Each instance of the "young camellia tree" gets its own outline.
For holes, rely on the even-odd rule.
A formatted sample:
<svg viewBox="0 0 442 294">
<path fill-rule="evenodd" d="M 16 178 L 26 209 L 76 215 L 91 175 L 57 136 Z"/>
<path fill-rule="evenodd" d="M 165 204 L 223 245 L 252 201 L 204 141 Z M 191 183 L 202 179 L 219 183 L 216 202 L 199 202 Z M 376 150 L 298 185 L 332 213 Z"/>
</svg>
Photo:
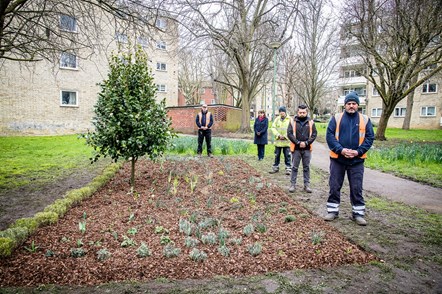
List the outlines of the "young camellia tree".
<svg viewBox="0 0 442 294">
<path fill-rule="evenodd" d="M 101 156 L 110 156 L 116 163 L 120 158 L 131 161 L 131 193 L 135 187 L 135 164 L 139 158 L 146 155 L 153 161 L 162 155 L 174 134 L 171 128 L 171 121 L 166 112 L 164 100 L 159 103 L 155 101 L 156 89 L 151 72 L 148 66 L 148 56 L 140 47 L 133 53 L 129 53 L 113 56 L 110 62 L 110 71 L 107 79 L 100 84 L 101 91 L 94 109 L 95 115 L 92 122 L 95 127 L 93 132 L 89 131 L 83 135 L 87 144 L 93 147 L 96 153 L 91 159 L 93 163 Z"/>
</svg>

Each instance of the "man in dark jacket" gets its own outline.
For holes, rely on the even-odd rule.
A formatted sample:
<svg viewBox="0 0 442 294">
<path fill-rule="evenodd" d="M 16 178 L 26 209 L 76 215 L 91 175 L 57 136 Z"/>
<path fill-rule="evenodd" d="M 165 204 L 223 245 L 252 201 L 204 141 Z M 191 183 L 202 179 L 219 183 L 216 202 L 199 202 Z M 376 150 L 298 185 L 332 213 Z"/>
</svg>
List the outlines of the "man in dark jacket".
<svg viewBox="0 0 442 294">
<path fill-rule="evenodd" d="M 327 214 L 323 219 L 327 221 L 331 221 L 338 217 L 340 201 L 340 191 L 343 184 L 345 173 L 347 173 L 350 189 L 350 198 L 352 206 L 352 219 L 359 225 L 366 226 L 365 213 L 365 202 L 363 196 L 363 185 L 364 163 L 366 156 L 366 152 L 371 148 L 374 138 L 374 131 L 370 119 L 366 116 L 358 112 L 359 98 L 356 92 L 352 92 L 346 95 L 344 103 L 345 112 L 337 114 L 331 118 L 327 129 L 326 138 L 330 151 L 330 174 L 329 183 L 330 189 L 327 204 Z"/>
<path fill-rule="evenodd" d="M 196 115 L 196 124 L 198 127 L 198 142 L 197 153 L 200 157 L 202 153 L 202 145 L 205 138 L 206 141 L 207 149 L 207 153 L 209 157 L 213 157 L 212 153 L 211 140 L 211 128 L 214 122 L 213 119 L 213 115 L 209 112 L 207 108 L 207 104 L 202 104 L 201 112 Z"/>
<path fill-rule="evenodd" d="M 288 192 L 295 192 L 296 183 L 299 165 L 302 159 L 303 171 L 304 191 L 311 193 L 312 191 L 310 187 L 310 172 L 309 167 L 310 167 L 312 144 L 315 140 L 317 136 L 317 132 L 315 124 L 308 116 L 308 110 L 306 105 L 300 105 L 298 108 L 297 115 L 290 124 L 287 130 L 288 137 L 291 142 L 290 148 L 292 156 L 291 155 L 292 161 L 291 184 Z"/>
</svg>

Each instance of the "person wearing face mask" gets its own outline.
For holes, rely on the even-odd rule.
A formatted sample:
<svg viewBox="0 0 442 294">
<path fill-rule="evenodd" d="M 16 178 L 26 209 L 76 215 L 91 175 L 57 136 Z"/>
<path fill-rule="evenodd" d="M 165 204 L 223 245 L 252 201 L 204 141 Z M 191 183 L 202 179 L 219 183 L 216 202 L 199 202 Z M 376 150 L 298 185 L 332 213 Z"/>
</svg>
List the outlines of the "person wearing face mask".
<svg viewBox="0 0 442 294">
<path fill-rule="evenodd" d="M 308 193 L 312 193 L 310 186 L 310 166 L 312 145 L 317 136 L 317 131 L 313 120 L 308 117 L 308 110 L 306 105 L 299 105 L 297 114 L 292 121 L 287 130 L 288 137 L 291 142 L 290 147 L 291 155 L 292 159 L 291 176 L 289 192 L 294 193 L 296 188 L 296 183 L 299 165 L 302 159 L 303 173 L 304 191 Z"/>
<path fill-rule="evenodd" d="M 290 123 L 290 118 L 287 114 L 286 107 L 282 105 L 279 109 L 279 115 L 274 120 L 271 130 L 276 139 L 274 143 L 275 147 L 275 160 L 271 171 L 268 172 L 272 174 L 279 172 L 279 167 L 281 152 L 284 154 L 284 161 L 285 165 L 286 175 L 290 175 L 291 171 L 290 152 L 290 142 L 287 137 L 287 129 Z"/>
<path fill-rule="evenodd" d="M 329 122 L 326 133 L 326 139 L 330 152 L 330 159 L 329 196 L 327 202 L 327 214 L 323 219 L 327 221 L 332 221 L 337 218 L 339 214 L 340 196 L 345 174 L 346 172 L 350 188 L 350 199 L 352 207 L 352 218 L 358 225 L 365 226 L 367 223 L 365 219 L 365 202 L 363 196 L 363 185 L 364 163 L 367 151 L 371 148 L 374 140 L 374 133 L 372 123 L 368 117 L 358 112 L 359 98 L 357 92 L 351 92 L 345 96 L 344 105 L 344 112 L 336 114 Z"/>
</svg>

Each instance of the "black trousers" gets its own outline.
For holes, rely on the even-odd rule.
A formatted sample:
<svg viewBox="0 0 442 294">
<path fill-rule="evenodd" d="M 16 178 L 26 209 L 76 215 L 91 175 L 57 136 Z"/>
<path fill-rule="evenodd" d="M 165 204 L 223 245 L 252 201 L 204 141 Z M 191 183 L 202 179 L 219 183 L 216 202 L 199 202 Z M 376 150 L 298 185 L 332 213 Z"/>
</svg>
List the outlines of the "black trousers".
<svg viewBox="0 0 442 294">
<path fill-rule="evenodd" d="M 281 152 L 284 154 L 284 161 L 286 169 L 291 169 L 291 164 L 290 147 L 276 147 L 275 145 L 275 159 L 273 167 L 279 167 L 280 162 Z"/>
<path fill-rule="evenodd" d="M 199 129 L 198 132 L 198 142 L 197 153 L 200 154 L 202 153 L 202 147 L 204 139 L 206 140 L 207 152 L 208 155 L 212 153 L 211 138 L 211 129 L 203 130 Z"/>
<path fill-rule="evenodd" d="M 265 144 L 257 144 L 258 158 L 259 159 L 263 159 L 265 154 Z"/>
</svg>

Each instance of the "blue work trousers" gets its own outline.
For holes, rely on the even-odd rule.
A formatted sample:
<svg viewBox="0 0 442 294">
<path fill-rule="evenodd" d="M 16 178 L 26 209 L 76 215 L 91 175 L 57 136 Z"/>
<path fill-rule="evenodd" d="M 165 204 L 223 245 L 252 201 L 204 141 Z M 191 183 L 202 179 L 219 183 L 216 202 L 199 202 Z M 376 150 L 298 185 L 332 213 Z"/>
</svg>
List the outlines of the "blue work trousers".
<svg viewBox="0 0 442 294">
<path fill-rule="evenodd" d="M 363 184 L 364 162 L 361 162 L 354 165 L 345 165 L 334 159 L 330 159 L 329 195 L 327 203 L 327 212 L 332 213 L 339 214 L 339 209 L 341 190 L 343 183 L 345 174 L 346 172 L 350 188 L 350 199 L 352 207 L 352 212 L 353 216 L 365 216 L 365 202 L 363 196 Z"/>
</svg>

